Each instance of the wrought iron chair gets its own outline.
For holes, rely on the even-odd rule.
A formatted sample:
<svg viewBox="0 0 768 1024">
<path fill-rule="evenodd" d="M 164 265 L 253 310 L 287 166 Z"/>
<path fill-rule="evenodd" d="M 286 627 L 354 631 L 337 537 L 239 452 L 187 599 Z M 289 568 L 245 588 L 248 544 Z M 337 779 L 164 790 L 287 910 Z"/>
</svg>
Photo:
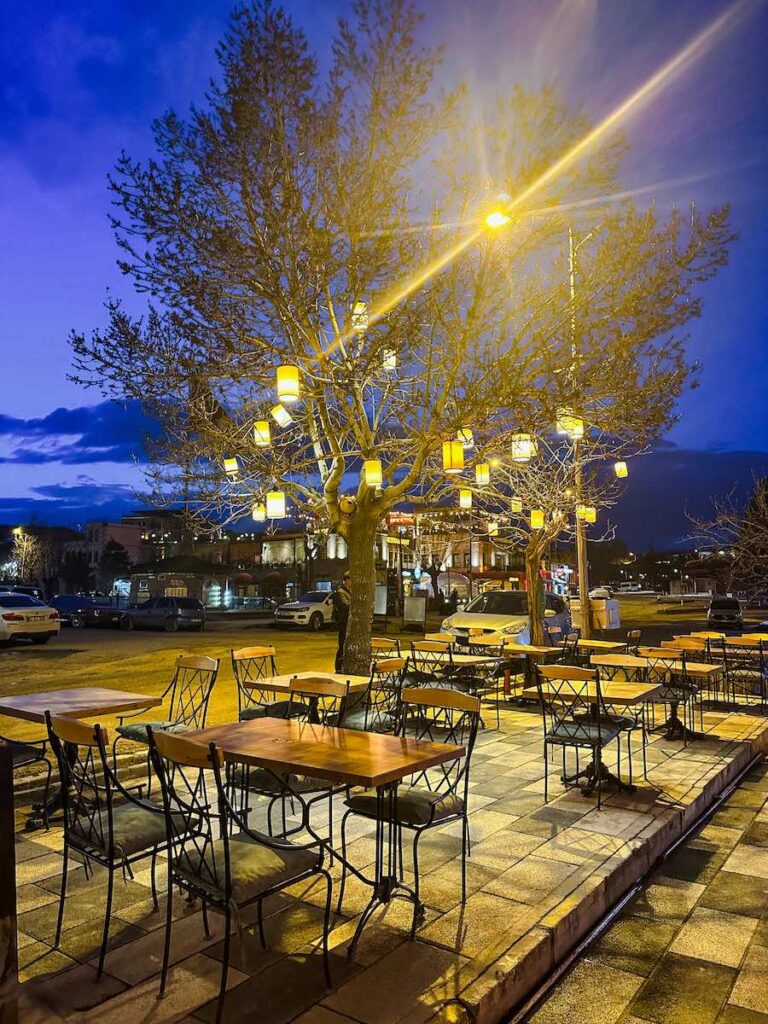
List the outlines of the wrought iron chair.
<svg viewBox="0 0 768 1024">
<path fill-rule="evenodd" d="M 343 714 L 338 723 L 341 727 L 355 730 L 385 733 L 394 733 L 397 725 L 400 698 L 407 661 L 402 658 L 390 658 L 374 662 L 368 687 L 360 700 L 356 702 L 354 696 L 348 699 Z"/>
<path fill-rule="evenodd" d="M 400 640 L 383 637 L 371 637 L 371 648 L 373 661 L 378 657 L 390 657 L 397 658 L 401 657 L 401 649 Z"/>
<path fill-rule="evenodd" d="M 414 685 L 424 685 L 431 686 L 446 682 L 453 676 L 454 670 L 452 654 L 452 645 L 441 641 L 411 641 L 411 651 L 407 675 L 409 681 Z"/>
<path fill-rule="evenodd" d="M 608 721 L 619 728 L 627 737 L 628 771 L 630 786 L 633 781 L 633 770 L 631 736 L 633 732 L 640 731 L 643 763 L 643 775 L 647 780 L 647 742 L 646 703 L 641 704 L 634 709 L 630 707 L 622 707 L 621 712 L 604 696 L 604 702 L 609 712 Z M 646 683 L 647 669 L 643 666 L 620 666 L 602 664 L 600 668 L 601 680 L 606 681 L 619 680 L 638 683 Z"/>
<path fill-rule="evenodd" d="M 241 722 L 265 717 L 270 709 L 277 705 L 286 705 L 285 701 L 276 701 L 274 691 L 258 688 L 258 681 L 278 674 L 275 656 L 275 648 L 271 646 L 253 646 L 231 651 L 232 668 L 237 687 L 238 705 L 238 717 Z"/>
<path fill-rule="evenodd" d="M 633 655 L 637 655 L 642 635 L 642 629 L 629 629 L 626 634 L 626 652 Z"/>
<path fill-rule="evenodd" d="M 326 986 L 331 987 L 328 945 L 332 899 L 332 879 L 324 864 L 325 842 L 321 840 L 298 844 L 268 836 L 251 828 L 240 810 L 235 807 L 222 768 L 222 759 L 213 742 L 207 747 L 175 734 L 150 732 L 149 742 L 153 765 L 159 778 L 163 802 L 165 832 L 172 851 L 168 858 L 168 895 L 165 938 L 159 995 L 165 994 L 169 967 L 173 916 L 173 887 L 202 900 L 204 924 L 207 932 L 207 906 L 214 907 L 224 915 L 224 940 L 221 977 L 215 1021 L 219 1024 L 223 1014 L 230 957 L 233 921 L 239 928 L 241 911 L 256 902 L 261 945 L 267 948 L 263 917 L 263 900 L 313 875 L 323 875 L 327 888 L 323 929 L 322 952 Z M 205 775 L 212 769 L 217 800 L 208 799 Z M 173 819 L 179 815 L 184 828 L 178 833 Z"/>
<path fill-rule="evenodd" d="M 695 704 L 700 695 L 698 685 L 688 677 L 686 668 L 687 650 L 673 650 L 661 647 L 648 647 L 640 646 L 638 655 L 647 661 L 646 682 L 661 684 L 661 689 L 649 699 L 648 703 L 652 711 L 652 723 L 651 728 L 655 728 L 655 706 L 660 705 L 671 708 L 670 722 L 679 718 L 682 728 L 683 744 L 687 746 L 689 729 L 692 731 L 695 720 Z M 703 710 L 699 699 L 700 717 L 703 724 Z M 682 707 L 682 717 L 678 714 Z"/>
<path fill-rule="evenodd" d="M 11 754 L 13 772 L 33 764 L 44 764 L 46 769 L 46 776 L 42 804 L 34 805 L 33 810 L 41 813 L 46 831 L 50 830 L 49 822 L 48 807 L 52 769 L 52 764 L 47 754 L 47 740 L 21 741 L 5 737 L 0 735 L 0 742 L 6 743 L 10 750 Z"/>
<path fill-rule="evenodd" d="M 598 670 L 562 665 L 538 665 L 537 670 L 537 687 L 544 729 L 544 798 L 548 803 L 548 753 L 551 746 L 561 746 L 563 765 L 563 783 L 570 781 L 566 769 L 566 747 L 574 747 L 576 752 L 576 775 L 571 778 L 575 781 L 583 774 L 588 775 L 587 791 L 597 788 L 597 808 L 601 809 L 603 770 L 602 751 L 609 742 L 616 740 L 620 765 L 620 728 L 611 722 L 610 713 L 603 699 Z M 591 750 L 593 767 L 584 774 L 579 771 L 578 751 L 585 748 Z"/>
<path fill-rule="evenodd" d="M 737 696 L 741 695 L 747 704 L 754 698 L 764 707 L 766 700 L 766 664 L 763 640 L 756 643 L 740 644 L 735 639 L 710 640 L 710 649 L 718 651 L 718 659 L 723 666 L 725 687 L 730 691 L 732 704 L 738 704 Z"/>
<path fill-rule="evenodd" d="M 452 690 L 431 687 L 403 688 L 401 699 L 401 716 L 398 734 L 404 737 L 454 744 L 464 747 L 464 757 L 418 774 L 409 784 L 398 789 L 395 811 L 402 860 L 402 829 L 413 831 L 413 860 L 415 900 L 411 936 L 415 936 L 419 913 L 419 889 L 420 879 L 418 853 L 419 840 L 426 830 L 456 821 L 462 821 L 462 903 L 466 902 L 466 859 L 470 846 L 468 807 L 468 789 L 472 754 L 480 721 L 480 702 L 478 698 Z M 347 809 L 341 823 L 342 849 L 342 874 L 338 905 L 341 911 L 346 879 L 346 822 L 352 813 L 375 821 L 377 813 L 377 794 L 375 790 L 365 790 L 350 795 L 345 802 Z"/>
<path fill-rule="evenodd" d="M 489 701 L 495 706 L 496 728 L 500 728 L 500 707 L 503 672 L 502 667 L 507 659 L 504 650 L 504 637 L 502 636 L 494 643 L 482 641 L 477 637 L 470 637 L 467 645 L 463 647 L 461 652 L 489 659 L 482 664 L 466 667 L 455 664 L 451 684 L 452 688 L 461 690 Z M 481 726 L 486 726 L 481 717 Z"/>
<path fill-rule="evenodd" d="M 72 853 L 78 854 L 83 860 L 87 878 L 93 862 L 102 865 L 108 874 L 103 932 L 96 977 L 102 976 L 108 946 L 115 874 L 119 871 L 132 877 L 132 864 L 151 857 L 151 889 L 155 910 L 159 909 L 156 880 L 157 854 L 169 847 L 163 807 L 137 797 L 121 785 L 109 762 L 107 754 L 108 733 L 98 725 L 90 725 L 68 717 L 59 717 L 45 713 L 51 748 L 55 755 L 60 775 L 64 817 L 64 845 L 61 890 L 53 949 L 59 949 L 63 925 L 69 860 Z M 184 822 L 175 814 L 172 826 L 181 834 Z"/>
<path fill-rule="evenodd" d="M 561 646 L 563 654 L 560 660 L 561 664 L 581 665 L 587 668 L 589 657 L 588 653 L 582 654 L 579 652 L 578 643 L 580 638 L 580 634 L 578 630 L 573 630 L 563 636 Z"/>
</svg>

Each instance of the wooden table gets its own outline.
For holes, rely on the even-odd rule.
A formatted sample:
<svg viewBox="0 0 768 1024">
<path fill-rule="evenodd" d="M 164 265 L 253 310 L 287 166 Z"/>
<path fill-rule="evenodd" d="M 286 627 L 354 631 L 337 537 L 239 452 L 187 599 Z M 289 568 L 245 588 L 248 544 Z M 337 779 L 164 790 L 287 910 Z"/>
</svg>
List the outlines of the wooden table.
<svg viewBox="0 0 768 1024">
<path fill-rule="evenodd" d="M 267 690 L 271 692 L 281 692 L 288 693 L 290 686 L 290 682 L 293 678 L 300 680 L 309 678 L 320 679 L 337 682 L 343 685 L 349 682 L 349 693 L 359 693 L 367 689 L 370 681 L 370 676 L 350 675 L 351 674 L 320 672 L 300 672 L 268 677 L 258 678 L 244 681 L 243 686 L 250 690 Z"/>
<path fill-rule="evenodd" d="M 212 727 L 185 734 L 185 738 L 208 744 L 214 742 L 227 763 L 264 767 L 282 775 L 293 773 L 322 778 L 334 783 L 375 788 L 377 796 L 375 877 L 372 881 L 337 853 L 347 869 L 373 888 L 371 899 L 361 916 L 349 949 L 351 957 L 367 921 L 378 905 L 389 903 L 395 895 L 408 899 L 414 906 L 414 921 L 423 913 L 423 907 L 413 889 L 404 882 L 399 869 L 399 831 L 396 818 L 397 787 L 404 778 L 464 756 L 465 749 L 459 746 L 329 727 L 293 720 L 267 718 Z"/>
<path fill-rule="evenodd" d="M 626 641 L 611 641 L 595 639 L 583 639 L 579 638 L 577 642 L 577 648 L 584 650 L 590 650 L 610 652 L 618 652 L 626 648 Z"/>
</svg>

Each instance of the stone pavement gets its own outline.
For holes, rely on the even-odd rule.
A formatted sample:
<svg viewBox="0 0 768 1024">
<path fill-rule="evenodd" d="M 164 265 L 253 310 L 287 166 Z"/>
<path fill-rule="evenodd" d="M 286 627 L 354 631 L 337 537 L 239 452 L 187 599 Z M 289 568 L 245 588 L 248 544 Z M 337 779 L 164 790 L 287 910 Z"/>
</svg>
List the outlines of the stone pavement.
<svg viewBox="0 0 768 1024">
<path fill-rule="evenodd" d="M 637 1024 L 768 1024 L 768 763 L 764 762 L 748 774 L 743 782 L 707 825 L 674 852 L 653 877 L 650 886 L 629 903 L 615 923 L 599 939 L 529 1019 L 530 1024 L 559 1024 L 566 1021 Z"/>
<path fill-rule="evenodd" d="M 369 891 L 361 882 L 351 882 L 331 937 L 334 991 L 325 992 L 317 947 L 322 929 L 321 887 L 304 883 L 266 903 L 268 952 L 262 951 L 248 915 L 241 938 L 235 938 L 225 1020 L 280 1024 L 386 1024 L 471 1019 L 481 1024 L 495 1022 L 532 990 L 598 918 L 641 876 L 768 740 L 768 720 L 748 713 L 707 713 L 704 725 L 711 737 L 687 746 L 656 737 L 648 747 L 649 776 L 632 795 L 609 795 L 601 812 L 577 790 L 563 791 L 558 781 L 559 767 L 552 766 L 549 805 L 544 805 L 540 714 L 527 710 L 503 710 L 501 729 L 481 732 L 473 763 L 471 807 L 472 856 L 468 863 L 468 901 L 460 907 L 460 830 L 455 824 L 431 831 L 421 842 L 422 890 L 427 916 L 415 942 L 408 941 L 409 905 L 396 901 L 368 925 L 352 962 L 345 953 Z M 51 951 L 61 867 L 61 831 L 17 836 L 19 955 L 22 972 L 21 1024 L 55 1020 L 132 1024 L 213 1021 L 221 952 L 221 928 L 205 940 L 199 912 L 177 900 L 171 981 L 166 999 L 156 999 L 165 914 L 152 911 L 148 870 L 137 871 L 135 880 L 117 884 L 111 943 L 104 978 L 97 984 L 94 964 L 100 938 L 105 882 L 103 871 L 87 882 L 81 866 L 72 870 L 61 950 Z M 633 915 L 649 944 L 635 937 L 650 974 L 655 950 L 677 968 L 697 961 L 691 950 L 718 950 L 714 980 L 697 982 L 690 970 L 680 978 L 707 991 L 733 977 L 733 1006 L 754 1008 L 759 972 L 765 968 L 765 925 L 748 899 L 744 871 L 767 874 L 764 818 L 757 813 L 765 794 L 756 778 L 701 836 L 700 868 L 715 870 L 726 857 L 732 888 L 701 902 L 708 881 L 669 875 L 654 885 Z M 612 987 L 599 1008 L 624 1000 L 617 1016 L 645 982 L 614 953 L 617 963 L 598 966 Z M 372 865 L 375 852 L 369 822 L 353 821 L 349 855 L 361 869 Z M 737 949 L 745 955 L 741 977 L 735 982 Z M 682 918 L 690 918 L 688 931 L 675 932 Z M 636 776 L 642 760 L 636 749 Z"/>
</svg>

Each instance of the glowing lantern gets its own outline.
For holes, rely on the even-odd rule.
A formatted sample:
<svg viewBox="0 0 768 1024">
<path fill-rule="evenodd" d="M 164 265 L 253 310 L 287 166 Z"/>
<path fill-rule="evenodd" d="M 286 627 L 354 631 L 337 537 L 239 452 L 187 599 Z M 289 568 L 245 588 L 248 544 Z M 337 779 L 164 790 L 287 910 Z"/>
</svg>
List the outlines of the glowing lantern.
<svg viewBox="0 0 768 1024">
<path fill-rule="evenodd" d="M 597 512 L 596 508 L 587 506 L 585 509 L 585 522 L 589 524 L 595 524 L 597 516 Z"/>
<path fill-rule="evenodd" d="M 278 404 L 271 409 L 271 414 L 279 426 L 286 427 L 292 423 L 293 419 L 289 411 L 282 405 Z"/>
<path fill-rule="evenodd" d="M 268 518 L 273 519 L 284 518 L 286 514 L 285 492 L 279 491 L 274 492 L 268 492 L 266 496 L 266 514 Z"/>
<path fill-rule="evenodd" d="M 567 435 L 574 440 L 582 438 L 584 434 L 584 424 L 583 419 L 574 415 L 571 411 L 564 409 L 560 409 L 557 413 L 556 429 L 558 433 Z"/>
<path fill-rule="evenodd" d="M 509 223 L 510 223 L 511 217 L 501 210 L 494 210 L 485 217 L 485 225 L 493 229 L 502 227 Z"/>
<path fill-rule="evenodd" d="M 266 506 L 262 503 L 256 502 L 252 508 L 252 517 L 255 522 L 263 522 L 267 519 Z"/>
<path fill-rule="evenodd" d="M 258 447 L 266 447 L 270 445 L 271 440 L 270 425 L 268 421 L 256 421 L 253 428 L 255 445 Z"/>
<path fill-rule="evenodd" d="M 457 431 L 457 440 L 460 441 L 465 449 L 473 447 L 474 443 L 473 432 L 471 428 L 463 427 Z"/>
<path fill-rule="evenodd" d="M 464 468 L 464 449 L 461 441 L 447 441 L 443 443 L 443 467 L 446 474 L 458 474 L 462 472 Z"/>
<path fill-rule="evenodd" d="M 463 509 L 471 509 L 472 505 L 472 491 L 468 489 L 461 489 L 459 495 L 459 506 Z"/>
<path fill-rule="evenodd" d="M 535 447 L 530 434 L 524 433 L 513 434 L 511 440 L 511 457 L 513 462 L 522 463 L 529 461 L 532 457 L 535 451 Z"/>
<path fill-rule="evenodd" d="M 626 478 L 628 475 L 628 470 L 627 463 L 623 461 L 619 461 L 614 464 L 614 471 L 617 478 Z"/>
<path fill-rule="evenodd" d="M 492 521 L 488 523 L 487 529 L 489 536 L 497 536 L 499 532 L 499 525 L 496 521 Z"/>
<path fill-rule="evenodd" d="M 223 460 L 224 469 L 228 476 L 237 476 L 239 472 L 239 464 L 236 457 L 228 457 Z"/>
<path fill-rule="evenodd" d="M 486 463 L 478 463 L 475 467 L 476 482 L 478 486 L 485 486 L 489 484 L 490 478 L 489 465 Z"/>
<path fill-rule="evenodd" d="M 354 305 L 351 317 L 351 326 L 353 330 L 359 333 L 365 332 L 368 328 L 369 324 L 368 309 L 367 304 L 363 301 L 357 301 Z"/>
<path fill-rule="evenodd" d="M 530 525 L 531 529 L 542 529 L 544 526 L 544 512 L 540 509 L 532 509 L 530 513 Z"/>
<path fill-rule="evenodd" d="M 397 367 L 397 352 L 393 349 L 385 349 L 383 355 L 383 368 L 386 370 L 395 370 Z"/>
<path fill-rule="evenodd" d="M 291 365 L 283 365 L 278 367 L 276 372 L 277 396 L 280 402 L 291 403 L 298 401 L 300 392 L 299 381 L 299 367 Z"/>
<path fill-rule="evenodd" d="M 364 460 L 363 467 L 363 472 L 365 483 L 371 487 L 382 485 L 382 464 L 380 460 L 376 459 Z"/>
<path fill-rule="evenodd" d="M 510 505 L 512 513 L 521 513 L 523 508 L 523 503 L 521 498 L 517 497 L 512 497 L 510 500 Z"/>
</svg>

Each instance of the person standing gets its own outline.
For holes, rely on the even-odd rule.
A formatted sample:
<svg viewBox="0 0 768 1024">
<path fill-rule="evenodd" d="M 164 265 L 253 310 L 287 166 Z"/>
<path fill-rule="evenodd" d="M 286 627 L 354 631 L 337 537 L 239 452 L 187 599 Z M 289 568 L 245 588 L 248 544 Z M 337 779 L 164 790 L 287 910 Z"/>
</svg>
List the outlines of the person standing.
<svg viewBox="0 0 768 1024">
<path fill-rule="evenodd" d="M 338 673 L 343 671 L 344 648 L 348 622 L 351 596 L 349 588 L 350 572 L 345 572 L 340 584 L 334 593 L 333 600 L 334 618 L 338 627 L 338 647 L 335 662 L 335 671 Z"/>
</svg>

